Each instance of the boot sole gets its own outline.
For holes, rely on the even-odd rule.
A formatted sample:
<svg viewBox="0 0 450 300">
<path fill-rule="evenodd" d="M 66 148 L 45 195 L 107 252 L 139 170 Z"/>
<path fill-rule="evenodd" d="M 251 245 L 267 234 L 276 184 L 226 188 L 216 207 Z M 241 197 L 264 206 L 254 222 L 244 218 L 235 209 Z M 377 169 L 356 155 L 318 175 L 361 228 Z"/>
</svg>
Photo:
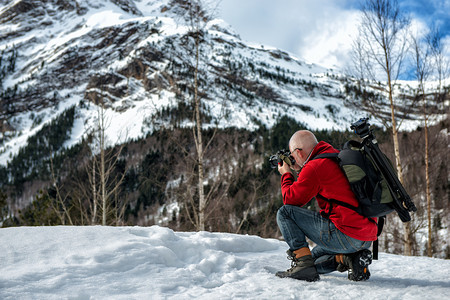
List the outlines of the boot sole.
<svg viewBox="0 0 450 300">
<path fill-rule="evenodd" d="M 299 280 L 307 281 L 308 282 L 312 282 L 320 280 L 320 277 L 315 267 L 313 266 L 314 267 L 309 267 L 300 271 L 300 272 L 293 273 L 283 272 L 278 272 L 277 271 L 276 276 L 282 278 L 291 278 Z"/>
<path fill-rule="evenodd" d="M 303 280 L 309 282 L 314 282 L 320 280 L 320 277 L 315 267 L 314 266 L 306 269 L 302 272 L 301 273 L 303 274 L 292 274 L 295 275 L 290 278 L 294 278 L 298 280 Z"/>
<path fill-rule="evenodd" d="M 372 262 L 372 254 L 370 250 L 365 249 L 359 252 L 358 253 L 352 260 L 352 266 L 349 271 L 348 275 L 348 279 L 354 281 L 365 281 L 369 279 L 370 277 L 370 273 L 368 267 Z"/>
</svg>

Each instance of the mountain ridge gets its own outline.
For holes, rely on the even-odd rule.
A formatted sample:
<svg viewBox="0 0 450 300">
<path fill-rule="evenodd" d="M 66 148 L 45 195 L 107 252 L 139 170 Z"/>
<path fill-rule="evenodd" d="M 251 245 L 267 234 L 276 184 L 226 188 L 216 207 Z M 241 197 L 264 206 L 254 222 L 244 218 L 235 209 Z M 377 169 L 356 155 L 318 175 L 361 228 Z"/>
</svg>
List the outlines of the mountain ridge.
<svg viewBox="0 0 450 300">
<path fill-rule="evenodd" d="M 78 115 L 87 117 L 82 122 L 92 125 L 93 112 L 82 110 L 81 102 L 89 103 L 93 111 L 100 102 L 104 102 L 107 108 L 122 112 L 142 101 L 149 102 L 147 109 L 152 111 L 140 119 L 152 119 L 156 112 L 167 106 L 176 106 L 179 101 L 189 102 L 190 94 L 189 79 L 190 75 L 189 54 L 181 44 L 188 43 L 189 29 L 186 25 L 180 24 L 179 11 L 184 1 L 114 1 L 102 2 L 85 0 L 72 2 L 56 1 L 44 1 L 45 7 L 37 6 L 40 1 L 23 0 L 11 2 L 0 11 L 0 26 L 8 29 L 0 39 L 0 48 L 6 58 L 15 57 L 14 67 L 2 77 L 2 103 L 0 111 L 1 145 L 1 164 L 5 164 L 10 154 L 14 155 L 19 147 L 25 145 L 17 134 L 29 132 L 32 128 L 27 120 L 39 114 L 43 123 L 49 120 L 43 115 L 60 115 L 63 110 L 57 108 L 78 105 Z M 329 111 L 344 110 L 340 115 L 349 115 L 353 111 L 342 106 L 342 82 L 326 75 L 330 70 L 314 65 L 307 65 L 281 50 L 248 45 L 237 36 L 227 24 L 215 18 L 207 24 L 203 60 L 205 64 L 200 75 L 206 83 L 202 87 L 208 112 L 216 121 L 224 108 L 238 121 L 230 119 L 219 122 L 221 127 L 236 126 L 256 128 L 252 119 L 260 119 L 270 127 L 277 115 L 297 112 L 300 117 L 318 128 L 328 128 L 346 126 L 350 121 L 344 117 L 333 117 Z M 134 133 L 130 137 L 137 137 L 152 129 L 141 128 L 140 133 Z M 33 17 L 30 23 L 23 21 L 29 17 Z M 115 120 L 119 118 L 113 113 L 108 111 Z M 74 133 L 78 138 L 84 134 Z M 111 140 L 115 133 L 109 133 Z"/>
</svg>

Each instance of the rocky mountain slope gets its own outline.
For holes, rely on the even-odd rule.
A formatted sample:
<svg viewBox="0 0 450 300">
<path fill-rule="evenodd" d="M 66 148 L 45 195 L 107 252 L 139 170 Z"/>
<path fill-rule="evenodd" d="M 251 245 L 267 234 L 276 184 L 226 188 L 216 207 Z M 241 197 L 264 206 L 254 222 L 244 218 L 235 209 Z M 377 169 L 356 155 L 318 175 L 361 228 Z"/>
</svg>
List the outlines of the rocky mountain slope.
<svg viewBox="0 0 450 300">
<path fill-rule="evenodd" d="M 72 129 L 64 146 L 70 146 L 80 141 L 94 126 L 99 104 L 103 104 L 109 119 L 114 120 L 108 127 L 107 135 L 111 143 L 140 137 L 162 126 L 186 126 L 191 124 L 190 104 L 192 100 L 193 42 L 188 14 L 188 1 L 174 0 L 113 0 L 103 1 L 89 0 L 67 1 L 19 0 L 11 1 L 1 0 L 0 5 L 0 89 L 2 99 L 0 107 L 0 164 L 4 165 L 27 143 L 27 139 L 67 109 L 74 106 L 76 111 Z M 356 108 L 344 106 L 349 78 L 316 65 L 309 65 L 281 50 L 246 44 L 224 21 L 208 17 L 208 12 L 204 11 L 200 49 L 200 87 L 206 126 L 256 128 L 261 124 L 271 127 L 279 116 L 287 114 L 315 128 L 347 128 L 350 121 L 367 114 Z"/>
</svg>

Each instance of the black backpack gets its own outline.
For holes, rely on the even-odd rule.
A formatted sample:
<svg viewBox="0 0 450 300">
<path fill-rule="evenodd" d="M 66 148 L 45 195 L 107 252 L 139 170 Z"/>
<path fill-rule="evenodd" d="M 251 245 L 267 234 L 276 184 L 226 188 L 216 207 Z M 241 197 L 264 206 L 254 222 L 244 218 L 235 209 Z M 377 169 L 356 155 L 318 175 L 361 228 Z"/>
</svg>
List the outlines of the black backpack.
<svg viewBox="0 0 450 300">
<path fill-rule="evenodd" d="M 351 188 L 359 202 L 359 206 L 355 207 L 347 203 L 334 199 L 329 199 L 319 195 L 320 198 L 329 202 L 347 207 L 354 210 L 360 214 L 368 218 L 379 217 L 383 217 L 395 210 L 393 206 L 393 198 L 388 185 L 382 173 L 364 151 L 363 145 L 356 141 L 351 140 L 346 142 L 342 150 L 338 153 L 326 153 L 317 155 L 312 159 L 327 158 L 335 159 L 343 171 L 349 182 Z"/>
<path fill-rule="evenodd" d="M 414 204 L 399 180 L 391 162 L 381 151 L 366 119 L 363 119 L 351 125 L 353 130 L 364 139 L 361 143 L 353 140 L 346 142 L 342 150 L 338 153 L 327 153 L 319 154 L 311 159 L 328 158 L 333 159 L 337 162 L 349 181 L 352 190 L 358 200 L 359 206 L 355 207 L 347 203 L 334 199 L 328 199 L 319 194 L 319 198 L 333 204 L 347 207 L 368 218 L 378 217 L 378 231 L 377 236 L 381 235 L 386 215 L 394 211 L 396 211 L 402 221 L 407 222 L 411 220 L 409 212 L 417 210 Z M 373 243 L 373 255 L 374 259 L 378 259 L 378 240 Z"/>
</svg>

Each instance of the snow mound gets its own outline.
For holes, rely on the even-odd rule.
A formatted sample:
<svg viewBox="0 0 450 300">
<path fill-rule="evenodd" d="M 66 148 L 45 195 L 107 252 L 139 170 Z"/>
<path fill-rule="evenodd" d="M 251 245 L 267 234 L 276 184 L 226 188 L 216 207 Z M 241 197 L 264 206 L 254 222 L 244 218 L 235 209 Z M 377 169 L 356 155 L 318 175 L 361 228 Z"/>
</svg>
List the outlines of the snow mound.
<svg viewBox="0 0 450 300">
<path fill-rule="evenodd" d="M 314 299 L 353 299 L 363 297 L 369 299 L 444 299 L 450 292 L 450 261 L 421 257 L 406 257 L 380 253 L 380 261 L 374 261 L 370 268 L 372 275 L 368 282 L 351 282 L 346 278 L 346 274 L 337 272 L 321 276 L 320 282 L 311 283 L 288 279 L 281 279 L 274 276 L 275 271 L 290 268 L 285 253 L 287 246 L 283 241 L 252 236 L 223 233 L 195 232 L 175 232 L 167 228 L 157 226 L 147 227 L 25 227 L 0 229 L 0 260 L 1 264 L 0 285 L 0 299 Z"/>
</svg>

